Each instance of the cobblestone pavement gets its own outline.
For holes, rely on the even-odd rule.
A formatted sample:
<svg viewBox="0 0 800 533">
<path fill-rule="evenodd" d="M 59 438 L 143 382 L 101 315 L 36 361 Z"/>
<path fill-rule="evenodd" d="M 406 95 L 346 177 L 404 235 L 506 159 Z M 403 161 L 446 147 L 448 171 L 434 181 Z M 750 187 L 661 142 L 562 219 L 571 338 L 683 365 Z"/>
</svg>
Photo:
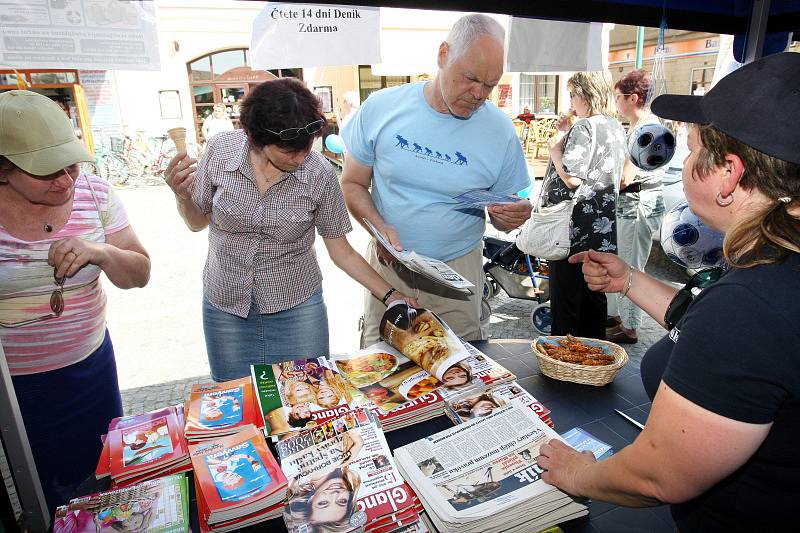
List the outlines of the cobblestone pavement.
<svg viewBox="0 0 800 533">
<path fill-rule="evenodd" d="M 531 322 L 531 311 L 536 304 L 529 301 L 509 298 L 502 290 L 491 301 L 493 313 L 487 328 L 487 335 L 491 338 L 498 339 L 502 338 L 527 339 L 536 337 Z M 210 375 L 199 375 L 175 381 L 149 386 L 128 389 L 122 392 L 125 414 L 141 413 L 168 405 L 181 403 L 188 397 L 192 383 L 210 382 Z M 664 335 L 664 329 L 647 315 L 639 332 L 639 343 L 624 346 L 629 356 L 629 363 L 638 367 L 643 354 L 650 346 Z M 659 278 L 677 284 L 685 279 L 686 275 L 668 260 L 658 247 L 652 253 L 645 271 Z"/>
</svg>

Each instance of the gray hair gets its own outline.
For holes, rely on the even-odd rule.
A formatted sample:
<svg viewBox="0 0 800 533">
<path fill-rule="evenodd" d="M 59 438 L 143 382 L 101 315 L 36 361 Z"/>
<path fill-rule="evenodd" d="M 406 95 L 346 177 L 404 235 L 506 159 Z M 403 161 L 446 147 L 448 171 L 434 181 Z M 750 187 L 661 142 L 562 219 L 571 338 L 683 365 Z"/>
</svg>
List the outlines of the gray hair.
<svg viewBox="0 0 800 533">
<path fill-rule="evenodd" d="M 498 40 L 503 47 L 505 43 L 505 30 L 496 20 L 489 16 L 482 14 L 471 14 L 462 17 L 455 22 L 446 39 L 449 49 L 447 62 L 450 64 L 464 53 L 469 46 L 482 36 L 489 36 Z"/>
</svg>

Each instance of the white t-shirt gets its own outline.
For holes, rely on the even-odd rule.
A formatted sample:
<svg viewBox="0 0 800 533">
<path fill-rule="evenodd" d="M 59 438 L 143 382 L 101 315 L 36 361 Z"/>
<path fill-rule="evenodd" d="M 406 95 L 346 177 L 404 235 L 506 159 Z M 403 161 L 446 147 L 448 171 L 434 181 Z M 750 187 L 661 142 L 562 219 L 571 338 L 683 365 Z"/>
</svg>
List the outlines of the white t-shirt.
<svg viewBox="0 0 800 533">
<path fill-rule="evenodd" d="M 226 116 L 221 118 L 217 118 L 212 114 L 205 119 L 203 125 L 206 130 L 207 128 L 206 140 L 208 140 L 219 132 L 234 130 L 234 126 L 230 118 Z"/>
</svg>

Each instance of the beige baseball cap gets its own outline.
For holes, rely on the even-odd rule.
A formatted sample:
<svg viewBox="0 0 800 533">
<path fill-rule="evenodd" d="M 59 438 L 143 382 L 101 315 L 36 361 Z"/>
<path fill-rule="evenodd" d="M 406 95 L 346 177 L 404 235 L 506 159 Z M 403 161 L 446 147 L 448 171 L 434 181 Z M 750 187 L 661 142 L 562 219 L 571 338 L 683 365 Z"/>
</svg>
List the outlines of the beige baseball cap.
<svg viewBox="0 0 800 533">
<path fill-rule="evenodd" d="M 13 90 L 0 94 L 0 154 L 24 171 L 35 176 L 43 176 L 51 174 L 79 162 L 93 162 L 94 159 L 75 135 L 72 125 L 65 113 L 55 102 L 43 95 L 31 91 L 21 90 Z"/>
</svg>

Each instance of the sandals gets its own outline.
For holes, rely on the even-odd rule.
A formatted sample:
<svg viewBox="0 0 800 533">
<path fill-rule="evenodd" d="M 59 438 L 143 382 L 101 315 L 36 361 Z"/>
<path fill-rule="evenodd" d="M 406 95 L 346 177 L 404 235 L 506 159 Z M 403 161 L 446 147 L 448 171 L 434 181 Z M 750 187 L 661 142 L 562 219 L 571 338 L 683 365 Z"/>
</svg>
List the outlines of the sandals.
<svg viewBox="0 0 800 533">
<path fill-rule="evenodd" d="M 621 320 L 617 317 L 613 316 L 607 316 L 605 323 L 605 327 L 608 328 L 613 328 L 620 325 L 621 324 Z"/>
<path fill-rule="evenodd" d="M 607 329 L 606 334 L 606 340 L 618 344 L 634 344 L 638 342 L 638 337 L 629 335 L 623 331 L 620 327 L 613 328 Z"/>
</svg>

